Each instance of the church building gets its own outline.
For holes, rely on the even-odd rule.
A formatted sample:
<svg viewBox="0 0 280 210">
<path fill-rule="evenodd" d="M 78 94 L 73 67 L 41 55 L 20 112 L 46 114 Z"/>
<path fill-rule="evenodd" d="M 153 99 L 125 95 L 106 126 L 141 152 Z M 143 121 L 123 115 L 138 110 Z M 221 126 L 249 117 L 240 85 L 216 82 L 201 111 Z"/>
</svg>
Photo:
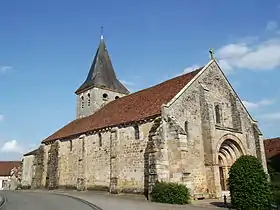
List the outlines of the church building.
<svg viewBox="0 0 280 210">
<path fill-rule="evenodd" d="M 23 169 L 23 174 L 28 174 L 29 179 L 23 178 L 30 188 L 45 187 L 49 189 L 62 188 L 69 188 L 81 190 L 104 190 L 114 193 L 143 193 L 148 194 L 157 180 L 181 183 L 189 188 L 192 196 L 196 198 L 219 197 L 228 192 L 227 180 L 229 169 L 236 159 L 242 155 L 249 154 L 257 157 L 262 163 L 265 171 L 267 170 L 263 139 L 257 123 L 245 107 L 224 74 L 211 52 L 211 58 L 207 64 L 190 72 L 165 81 L 155 86 L 132 93 L 118 80 L 115 72 L 103 37 L 101 37 L 97 51 L 85 81 L 76 91 L 76 119 L 63 127 L 42 141 L 41 145 L 36 151 L 24 156 L 24 161 L 30 161 Z M 24 172 L 32 169 L 32 173 Z"/>
</svg>

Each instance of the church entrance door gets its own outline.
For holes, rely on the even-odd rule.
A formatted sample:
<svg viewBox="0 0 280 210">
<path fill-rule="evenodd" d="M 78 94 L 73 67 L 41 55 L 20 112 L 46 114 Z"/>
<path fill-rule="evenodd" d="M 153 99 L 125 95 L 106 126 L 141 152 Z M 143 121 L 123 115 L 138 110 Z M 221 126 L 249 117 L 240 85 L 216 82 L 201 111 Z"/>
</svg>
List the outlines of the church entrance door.
<svg viewBox="0 0 280 210">
<path fill-rule="evenodd" d="M 243 153 L 241 148 L 236 141 L 230 139 L 226 139 L 221 145 L 219 149 L 218 156 L 219 171 L 221 192 L 222 192 L 222 196 L 227 195 L 229 195 L 228 183 L 229 173 L 230 168 L 232 165 Z"/>
</svg>

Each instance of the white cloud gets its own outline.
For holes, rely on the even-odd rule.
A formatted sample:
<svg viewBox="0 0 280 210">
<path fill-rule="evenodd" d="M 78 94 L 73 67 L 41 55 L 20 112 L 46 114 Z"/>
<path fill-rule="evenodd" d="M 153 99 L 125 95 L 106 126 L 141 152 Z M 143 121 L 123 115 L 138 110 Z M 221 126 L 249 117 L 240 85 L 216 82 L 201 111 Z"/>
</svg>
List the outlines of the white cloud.
<svg viewBox="0 0 280 210">
<path fill-rule="evenodd" d="M 271 21 L 267 24 L 266 30 L 273 31 L 270 38 L 265 40 L 260 40 L 256 39 L 252 42 L 244 40 L 236 43 L 231 43 L 221 47 L 217 51 L 216 56 L 219 63 L 224 71 L 232 71 L 236 69 L 243 69 L 256 70 L 254 71 L 261 70 L 271 70 L 280 67 L 280 40 L 279 36 L 274 38 L 275 34 L 279 28 L 277 22 Z"/>
<path fill-rule="evenodd" d="M 202 66 L 196 64 L 194 65 L 193 65 L 184 69 L 182 74 L 188 73 L 197 69 L 201 67 Z"/>
<path fill-rule="evenodd" d="M 124 80 L 120 80 L 120 81 L 122 84 L 130 86 L 130 85 L 134 85 L 135 83 L 128 81 Z"/>
<path fill-rule="evenodd" d="M 2 148 L 1 147 L 1 152 L 10 153 L 23 153 L 23 149 L 18 143 L 16 140 L 13 140 L 5 142 Z"/>
<path fill-rule="evenodd" d="M 0 122 L 4 120 L 4 115 L 0 115 Z"/>
<path fill-rule="evenodd" d="M 245 43 L 239 43 L 237 44 L 229 44 L 225 46 L 224 46 L 217 51 L 217 56 L 221 58 L 219 59 L 229 59 L 237 57 L 240 57 L 246 54 L 250 51 L 246 45 Z"/>
<path fill-rule="evenodd" d="M 219 63 L 221 63 L 222 67 L 232 70 L 233 68 L 256 70 L 270 70 L 280 66 L 280 39 L 273 39 L 260 43 L 256 46 L 249 46 L 245 44 L 232 44 L 222 47 L 218 52 Z"/>
<path fill-rule="evenodd" d="M 263 106 L 272 105 L 274 102 L 274 100 L 271 100 L 266 99 L 256 102 L 243 101 L 242 102 L 248 110 L 249 109 L 257 109 Z"/>
<path fill-rule="evenodd" d="M 0 73 L 4 73 L 3 74 L 12 69 L 12 67 L 10 66 L 0 66 Z"/>
<path fill-rule="evenodd" d="M 276 31 L 274 30 L 278 29 L 278 23 L 275 21 L 269 21 L 266 26 L 266 30 L 269 31 Z"/>
<path fill-rule="evenodd" d="M 188 73 L 197 69 L 201 67 L 201 66 L 196 64 L 194 65 L 193 65 L 184 69 L 182 72 L 175 75 L 173 76 L 175 77 L 180 76 L 184 74 Z M 165 81 L 164 79 L 163 81 Z"/>
</svg>

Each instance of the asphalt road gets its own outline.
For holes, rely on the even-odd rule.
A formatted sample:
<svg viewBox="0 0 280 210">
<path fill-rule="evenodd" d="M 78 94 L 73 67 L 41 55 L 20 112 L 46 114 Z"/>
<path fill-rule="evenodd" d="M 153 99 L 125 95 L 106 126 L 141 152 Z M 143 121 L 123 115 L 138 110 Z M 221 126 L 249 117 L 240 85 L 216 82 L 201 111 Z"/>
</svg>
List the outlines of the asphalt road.
<svg viewBox="0 0 280 210">
<path fill-rule="evenodd" d="M 0 207 L 1 210 L 65 210 L 91 210 L 95 209 L 96 210 L 101 210 L 80 200 L 67 196 L 48 193 L 25 192 L 23 191 L 0 191 L 0 196 L 2 196 L 5 198 L 5 202 L 2 207 Z"/>
</svg>

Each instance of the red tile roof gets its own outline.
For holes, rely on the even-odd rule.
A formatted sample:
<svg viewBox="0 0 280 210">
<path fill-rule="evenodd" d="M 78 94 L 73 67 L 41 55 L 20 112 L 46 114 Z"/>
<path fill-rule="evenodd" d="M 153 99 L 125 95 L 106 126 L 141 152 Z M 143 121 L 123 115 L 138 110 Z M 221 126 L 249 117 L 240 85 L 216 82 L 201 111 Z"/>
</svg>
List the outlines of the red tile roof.
<svg viewBox="0 0 280 210">
<path fill-rule="evenodd" d="M 21 165 L 21 161 L 0 161 L 0 176 L 10 176 L 11 170 L 15 167 L 19 167 Z"/>
<path fill-rule="evenodd" d="M 157 85 L 134 93 L 124 97 L 120 98 L 109 103 L 105 106 L 93 114 L 89 116 L 83 118 L 77 119 L 71 122 L 41 142 L 43 143 L 72 136 L 81 134 L 90 131 L 98 130 L 99 129 L 142 120 L 160 115 L 161 111 L 161 106 L 169 102 L 182 88 L 188 84 L 203 67 L 191 72 L 171 79 Z"/>
<path fill-rule="evenodd" d="M 276 155 L 280 154 L 280 137 L 276 138 L 275 138 L 264 140 L 264 144 L 266 157 L 268 159 Z"/>
</svg>

